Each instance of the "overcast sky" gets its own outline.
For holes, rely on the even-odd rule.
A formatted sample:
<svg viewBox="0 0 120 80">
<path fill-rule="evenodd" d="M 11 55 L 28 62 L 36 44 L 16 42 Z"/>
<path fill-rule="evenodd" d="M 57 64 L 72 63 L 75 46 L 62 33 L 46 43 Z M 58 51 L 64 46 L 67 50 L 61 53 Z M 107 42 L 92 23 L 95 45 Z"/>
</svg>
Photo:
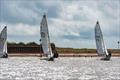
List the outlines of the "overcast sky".
<svg viewBox="0 0 120 80">
<path fill-rule="evenodd" d="M 0 31 L 6 24 L 8 27 L 8 41 L 11 42 L 25 42 L 34 41 L 38 43 L 39 43 L 40 35 L 40 24 L 42 17 L 43 14 L 46 13 L 48 22 L 50 37 L 51 42 L 53 42 L 59 47 L 64 47 L 83 48 L 95 48 L 94 29 L 97 20 L 99 21 L 107 48 L 117 48 L 117 41 L 120 40 L 118 35 L 120 30 L 120 0 L 48 0 L 0 0 Z"/>
</svg>

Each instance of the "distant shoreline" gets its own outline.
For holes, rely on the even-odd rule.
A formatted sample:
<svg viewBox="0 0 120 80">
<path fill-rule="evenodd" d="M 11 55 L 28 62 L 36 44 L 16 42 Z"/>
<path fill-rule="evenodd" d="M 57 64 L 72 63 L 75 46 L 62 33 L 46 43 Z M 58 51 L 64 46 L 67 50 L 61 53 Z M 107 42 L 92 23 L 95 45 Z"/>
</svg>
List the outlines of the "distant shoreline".
<svg viewBox="0 0 120 80">
<path fill-rule="evenodd" d="M 59 57 L 100 57 L 96 54 L 98 53 L 59 53 Z M 11 57 L 42 57 L 42 54 L 38 53 L 11 53 L 9 54 L 8 52 L 8 56 Z M 120 53 L 112 53 L 112 57 L 120 57 Z"/>
</svg>

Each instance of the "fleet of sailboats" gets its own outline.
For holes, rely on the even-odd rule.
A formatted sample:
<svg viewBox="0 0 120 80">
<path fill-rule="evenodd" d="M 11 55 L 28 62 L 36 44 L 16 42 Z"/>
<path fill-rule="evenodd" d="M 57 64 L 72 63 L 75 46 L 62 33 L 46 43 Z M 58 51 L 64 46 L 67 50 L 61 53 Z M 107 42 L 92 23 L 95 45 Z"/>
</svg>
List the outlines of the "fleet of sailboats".
<svg viewBox="0 0 120 80">
<path fill-rule="evenodd" d="M 104 60 L 110 60 L 111 56 L 111 53 L 110 52 L 108 53 L 106 46 L 104 42 L 103 36 L 98 20 L 95 27 L 95 38 L 97 50 L 98 55 L 101 56 L 105 56 L 101 59 Z"/>
<path fill-rule="evenodd" d="M 47 21 L 46 15 L 44 14 L 40 25 L 40 29 L 41 41 L 44 57 L 45 55 L 47 59 L 49 61 L 54 61 L 54 54 L 52 52 L 50 41 L 49 33 Z M 102 60 L 110 60 L 111 56 L 111 55 L 110 51 L 109 53 L 104 42 L 103 35 L 98 21 L 96 22 L 95 31 L 95 39 L 97 50 L 97 52 L 99 56 L 103 56 Z M 7 27 L 6 25 L 2 31 L 1 30 L 0 37 L 0 58 L 6 58 L 8 57 L 7 50 Z"/>
<path fill-rule="evenodd" d="M 7 58 L 8 57 L 7 50 L 7 26 L 5 26 L 1 32 L 0 35 L 0 58 Z"/>
</svg>

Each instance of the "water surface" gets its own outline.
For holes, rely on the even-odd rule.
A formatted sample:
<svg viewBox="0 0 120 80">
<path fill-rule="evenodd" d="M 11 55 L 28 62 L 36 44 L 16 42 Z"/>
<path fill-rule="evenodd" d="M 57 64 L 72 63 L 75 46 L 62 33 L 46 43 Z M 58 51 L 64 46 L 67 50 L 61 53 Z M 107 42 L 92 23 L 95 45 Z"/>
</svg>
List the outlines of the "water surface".
<svg viewBox="0 0 120 80">
<path fill-rule="evenodd" d="M 36 57 L 10 57 L 7 59 L 0 59 L 0 80 L 120 80 L 120 57 L 112 57 L 110 61 L 101 61 L 99 57 L 93 57 L 95 58 L 87 57 L 68 57 L 58 58 L 53 62 L 46 61 L 44 60 L 40 60 L 40 58 Z"/>
</svg>

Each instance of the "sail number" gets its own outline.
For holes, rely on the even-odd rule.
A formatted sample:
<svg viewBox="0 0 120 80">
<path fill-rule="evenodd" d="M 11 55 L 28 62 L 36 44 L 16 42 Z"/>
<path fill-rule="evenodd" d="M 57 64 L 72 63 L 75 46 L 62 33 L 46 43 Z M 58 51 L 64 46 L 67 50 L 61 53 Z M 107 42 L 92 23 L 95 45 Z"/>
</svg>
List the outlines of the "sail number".
<svg viewBox="0 0 120 80">
<path fill-rule="evenodd" d="M 41 37 L 45 38 L 45 33 L 43 32 L 41 32 Z"/>
</svg>

